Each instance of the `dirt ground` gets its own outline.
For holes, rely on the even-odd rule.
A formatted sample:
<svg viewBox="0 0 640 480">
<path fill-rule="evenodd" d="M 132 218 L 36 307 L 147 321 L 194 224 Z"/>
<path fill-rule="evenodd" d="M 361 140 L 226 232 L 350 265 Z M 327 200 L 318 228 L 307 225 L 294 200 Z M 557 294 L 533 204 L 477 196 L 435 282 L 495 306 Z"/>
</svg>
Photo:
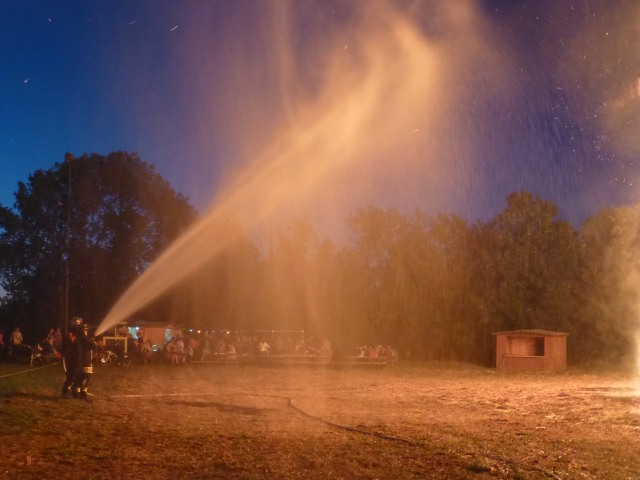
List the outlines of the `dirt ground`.
<svg viewBox="0 0 640 480">
<path fill-rule="evenodd" d="M 456 365 L 398 366 L 381 368 L 275 367 L 216 365 L 109 367 L 98 369 L 92 379 L 92 402 L 60 398 L 61 367 L 57 365 L 19 374 L 19 367 L 0 366 L 0 479 L 109 479 L 128 478 L 169 479 L 489 479 L 640 479 L 640 395 L 632 378 L 621 375 L 569 372 L 562 374 L 501 374 L 492 369 Z"/>
</svg>

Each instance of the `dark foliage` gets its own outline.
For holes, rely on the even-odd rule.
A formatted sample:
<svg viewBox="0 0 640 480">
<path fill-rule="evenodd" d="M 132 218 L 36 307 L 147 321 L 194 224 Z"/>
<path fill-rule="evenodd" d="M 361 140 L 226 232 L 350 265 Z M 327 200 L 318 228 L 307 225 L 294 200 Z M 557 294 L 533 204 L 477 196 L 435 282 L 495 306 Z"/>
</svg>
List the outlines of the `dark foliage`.
<svg viewBox="0 0 640 480">
<path fill-rule="evenodd" d="M 43 334 L 47 328 L 64 323 L 67 277 L 69 282 L 68 315 L 79 315 L 96 324 L 119 295 L 195 217 L 195 212 L 186 199 L 175 191 L 152 167 L 133 154 L 117 152 L 106 156 L 91 154 L 75 159 L 68 154 L 64 163 L 56 163 L 49 171 L 38 170 L 31 175 L 27 184 L 19 183 L 13 209 L 0 206 L 0 278 L 8 298 L 3 312 L 5 330 L 13 323 L 21 325 L 31 336 Z"/>
<path fill-rule="evenodd" d="M 628 207 L 604 210 L 576 230 L 557 218 L 557 207 L 525 191 L 509 195 L 506 208 L 490 222 L 471 224 L 456 216 L 428 216 L 418 211 L 412 215 L 369 207 L 354 213 L 347 220 L 353 240 L 343 247 L 318 237 L 308 221 L 295 219 L 277 229 L 260 248 L 240 226 L 228 223 L 236 240 L 185 280 L 139 312 L 141 319 L 162 320 L 200 329 L 271 330 L 305 330 L 309 334 L 328 339 L 345 355 L 358 344 L 392 344 L 403 358 L 468 361 L 488 365 L 493 361 L 494 332 L 519 329 L 542 329 L 567 332 L 569 361 L 579 365 L 624 363 L 632 358 L 637 327 L 637 286 L 640 279 L 640 209 Z M 107 156 L 86 156 L 31 175 L 28 186 L 20 183 L 14 209 L 0 208 L 0 276 L 10 299 L 2 311 L 14 324 L 42 329 L 62 321 L 67 265 L 69 269 L 70 312 L 98 321 L 133 280 L 195 217 L 194 209 L 148 166 L 134 155 L 118 153 Z"/>
<path fill-rule="evenodd" d="M 490 365 L 494 354 L 495 332 L 520 329 L 544 329 L 568 333 L 568 362 L 583 365 L 605 364 L 618 365 L 632 360 L 637 324 L 637 288 L 640 270 L 637 248 L 640 220 L 638 207 L 604 211 L 585 223 L 580 232 L 558 219 L 556 206 L 525 191 L 508 196 L 506 208 L 490 222 L 470 225 L 459 217 L 429 217 L 419 212 L 411 216 L 375 208 L 364 208 L 347 219 L 354 241 L 340 248 L 327 239 L 319 240 L 308 222 L 295 219 L 278 231 L 261 257 L 253 248 L 229 250 L 174 301 L 190 297 L 191 307 L 180 312 L 194 312 L 205 303 L 210 316 L 188 313 L 180 318 L 199 319 L 192 326 L 203 328 L 305 330 L 310 334 L 328 338 L 342 351 L 360 344 L 392 344 L 404 358 L 467 361 Z"/>
</svg>

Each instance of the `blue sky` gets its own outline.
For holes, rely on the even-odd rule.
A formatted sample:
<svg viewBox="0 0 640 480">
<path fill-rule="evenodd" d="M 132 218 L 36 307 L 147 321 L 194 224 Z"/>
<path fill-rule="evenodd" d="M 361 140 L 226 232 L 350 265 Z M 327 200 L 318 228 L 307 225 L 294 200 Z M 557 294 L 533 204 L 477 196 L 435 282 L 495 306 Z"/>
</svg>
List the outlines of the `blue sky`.
<svg viewBox="0 0 640 480">
<path fill-rule="evenodd" d="M 11 207 L 18 181 L 26 182 L 30 173 L 63 160 L 65 152 L 106 154 L 119 149 L 138 153 L 203 211 L 226 177 L 249 162 L 286 123 L 288 102 L 311 94 L 322 75 L 311 68 L 321 45 L 330 44 L 331 36 L 346 50 L 355 31 L 349 27 L 355 2 L 296 2 L 290 13 L 296 75 L 286 79 L 273 32 L 278 3 L 258 0 L 200 1 L 72 1 L 5 0 L 0 6 L 3 28 L 0 32 L 0 96 L 0 204 Z M 576 223 L 603 207 L 637 202 L 638 156 L 640 146 L 635 125 L 638 115 L 639 42 L 637 28 L 640 8 L 631 1 L 539 2 L 495 0 L 461 2 L 473 12 L 474 24 L 459 29 L 447 1 L 393 2 L 429 41 L 449 53 L 447 88 L 436 95 L 443 100 L 442 115 L 431 136 L 417 128 L 422 141 L 395 154 L 415 156 L 412 166 L 418 164 L 422 149 L 440 157 L 438 167 L 419 167 L 387 182 L 380 183 L 377 197 L 358 200 L 394 207 L 421 208 L 430 213 L 457 213 L 471 220 L 490 217 L 503 208 L 506 194 L 525 188 L 558 204 L 563 217 Z M 481 52 L 472 51 L 479 42 L 462 43 L 476 34 L 489 47 Z M 424 192 L 449 191 L 427 201 Z M 411 182 L 412 195 L 402 196 L 407 181 Z"/>
<path fill-rule="evenodd" d="M 184 96 L 189 86 L 189 65 L 181 57 L 193 12 L 179 6 L 179 2 L 150 2 L 11 1 L 0 4 L 0 13 L 8 25 L 0 34 L 0 56 L 4 65 L 0 83 L 4 108 L 0 121 L 0 160 L 3 172 L 0 181 L 0 203 L 11 206 L 18 181 L 26 181 L 30 173 L 39 168 L 47 168 L 63 160 L 66 151 L 77 155 L 94 152 L 104 154 L 118 150 L 136 152 L 145 160 L 153 164 L 174 186 L 202 206 L 213 192 L 191 192 L 184 157 L 212 155 L 211 151 L 193 139 L 187 114 L 190 100 Z M 225 147 L 221 140 L 218 151 Z M 212 29 L 211 36 L 215 38 L 216 30 Z"/>
</svg>

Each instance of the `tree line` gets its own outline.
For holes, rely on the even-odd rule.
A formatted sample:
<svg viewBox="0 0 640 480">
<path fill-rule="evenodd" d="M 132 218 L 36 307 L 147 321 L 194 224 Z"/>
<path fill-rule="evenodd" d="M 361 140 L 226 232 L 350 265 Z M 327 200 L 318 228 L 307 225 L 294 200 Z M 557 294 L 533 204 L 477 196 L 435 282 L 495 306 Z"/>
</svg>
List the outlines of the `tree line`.
<svg viewBox="0 0 640 480">
<path fill-rule="evenodd" d="M 406 358 L 466 361 L 490 365 L 497 331 L 524 329 L 545 329 L 568 333 L 568 361 L 573 365 L 626 364 L 633 361 L 636 335 L 640 329 L 638 312 L 640 205 L 603 209 L 577 228 L 558 218 L 557 206 L 526 191 L 508 195 L 505 209 L 488 221 L 471 223 L 455 215 L 428 215 L 418 210 L 412 214 L 372 207 L 364 207 L 345 218 L 348 240 L 339 242 L 317 235 L 309 220 L 296 218 L 276 227 L 268 239 L 255 240 L 247 231 L 233 236 L 240 239 L 135 316 L 139 319 L 172 322 L 193 328 L 251 330 L 301 330 L 331 340 L 337 350 L 345 351 L 359 344 L 391 344 Z M 31 174 L 28 184 L 19 183 L 14 209 L 0 207 L 0 279 L 7 294 L 0 313 L 5 328 L 18 323 L 34 333 L 64 321 L 65 296 L 68 292 L 68 310 L 97 324 L 128 285 L 198 216 L 194 208 L 147 164 L 134 155 L 118 151 L 107 156 L 86 155 Z"/>
</svg>

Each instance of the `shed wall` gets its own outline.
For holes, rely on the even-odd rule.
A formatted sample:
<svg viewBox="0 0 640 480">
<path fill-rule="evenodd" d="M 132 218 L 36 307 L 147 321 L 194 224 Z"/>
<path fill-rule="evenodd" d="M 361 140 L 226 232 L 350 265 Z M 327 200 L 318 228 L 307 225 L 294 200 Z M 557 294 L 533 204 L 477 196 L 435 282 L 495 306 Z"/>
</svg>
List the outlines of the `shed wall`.
<svg viewBox="0 0 640 480">
<path fill-rule="evenodd" d="M 566 369 L 566 335 L 534 335 L 525 333 L 509 332 L 496 334 L 496 368 L 501 370 L 514 371 L 561 371 Z"/>
</svg>

